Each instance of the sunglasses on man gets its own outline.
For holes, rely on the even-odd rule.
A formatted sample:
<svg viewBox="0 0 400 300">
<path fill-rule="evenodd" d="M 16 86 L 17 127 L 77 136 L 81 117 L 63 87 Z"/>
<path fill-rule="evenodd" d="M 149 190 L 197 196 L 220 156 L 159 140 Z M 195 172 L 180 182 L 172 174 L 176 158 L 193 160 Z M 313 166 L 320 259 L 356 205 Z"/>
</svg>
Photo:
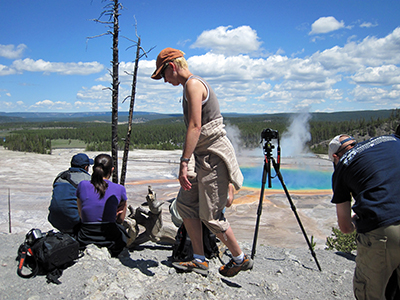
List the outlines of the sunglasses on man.
<svg viewBox="0 0 400 300">
<path fill-rule="evenodd" d="M 169 62 L 167 62 L 167 64 L 166 62 L 160 72 L 160 75 L 163 79 L 165 76 L 165 71 L 169 65 Z"/>
</svg>

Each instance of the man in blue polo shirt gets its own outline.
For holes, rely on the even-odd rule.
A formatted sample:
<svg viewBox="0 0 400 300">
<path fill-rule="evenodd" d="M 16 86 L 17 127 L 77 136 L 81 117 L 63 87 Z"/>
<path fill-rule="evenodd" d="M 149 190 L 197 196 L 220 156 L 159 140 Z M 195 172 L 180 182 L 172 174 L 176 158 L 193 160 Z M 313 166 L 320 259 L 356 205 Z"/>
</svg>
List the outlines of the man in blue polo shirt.
<svg viewBox="0 0 400 300">
<path fill-rule="evenodd" d="M 329 144 L 329 156 L 333 163 L 335 168 L 332 178 L 333 197 L 331 202 L 336 204 L 338 223 L 340 230 L 344 233 L 350 233 L 357 229 L 357 250 L 356 267 L 353 282 L 354 296 L 358 299 L 385 299 L 385 288 L 394 270 L 400 276 L 400 186 L 399 182 L 400 174 L 400 139 L 396 136 L 392 135 L 376 137 L 358 144 L 353 137 L 343 134 L 335 137 Z M 351 207 L 352 197 L 355 201 Z M 355 213 L 352 217 L 352 209 Z"/>
<path fill-rule="evenodd" d="M 62 232 L 72 234 L 76 234 L 78 229 L 79 229 L 80 219 L 78 212 L 77 204 L 76 189 L 79 183 L 83 180 L 91 180 L 91 176 L 88 172 L 89 166 L 93 164 L 93 159 L 89 159 L 87 155 L 83 153 L 78 153 L 71 158 L 71 167 L 67 170 L 58 174 L 53 183 L 53 190 L 52 197 L 49 209 L 48 221 L 57 229 Z"/>
</svg>

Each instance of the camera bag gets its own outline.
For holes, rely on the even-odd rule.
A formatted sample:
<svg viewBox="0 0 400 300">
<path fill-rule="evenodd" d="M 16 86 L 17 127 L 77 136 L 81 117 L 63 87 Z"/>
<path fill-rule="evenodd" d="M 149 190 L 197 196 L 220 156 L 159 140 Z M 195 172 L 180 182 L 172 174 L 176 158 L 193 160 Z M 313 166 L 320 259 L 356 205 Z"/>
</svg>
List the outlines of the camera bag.
<svg viewBox="0 0 400 300">
<path fill-rule="evenodd" d="M 175 261 L 188 261 L 193 260 L 193 250 L 191 241 L 189 236 L 183 223 L 182 223 L 177 232 L 174 245 L 172 247 L 172 259 Z M 202 222 L 203 241 L 204 253 L 206 258 L 211 259 L 219 256 L 219 249 L 217 243 L 217 238 Z"/>
<path fill-rule="evenodd" d="M 23 244 L 19 247 L 17 260 L 19 263 L 17 273 L 20 277 L 27 278 L 33 277 L 37 275 L 46 275 L 47 281 L 59 284 L 58 278 L 62 275 L 62 270 L 72 265 L 75 260 L 79 258 L 79 243 L 72 237 L 70 235 L 59 232 L 49 231 L 46 233 L 41 233 L 41 231 L 37 229 L 31 229 L 28 233 Z M 28 273 L 23 272 L 24 266 L 31 271 Z"/>
</svg>

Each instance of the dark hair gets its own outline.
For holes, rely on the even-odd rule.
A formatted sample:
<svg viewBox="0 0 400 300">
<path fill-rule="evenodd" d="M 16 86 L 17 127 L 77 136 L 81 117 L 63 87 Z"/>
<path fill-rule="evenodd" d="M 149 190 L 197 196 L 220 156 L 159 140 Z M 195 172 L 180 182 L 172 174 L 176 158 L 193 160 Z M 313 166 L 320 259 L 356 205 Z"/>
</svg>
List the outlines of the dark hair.
<svg viewBox="0 0 400 300">
<path fill-rule="evenodd" d="M 107 154 L 101 154 L 97 156 L 96 157 L 94 161 L 93 172 L 91 176 L 91 182 L 100 196 L 100 198 L 103 198 L 108 187 L 108 184 L 103 178 L 108 176 L 112 174 L 111 173 L 113 165 L 113 161 L 111 156 Z"/>
<path fill-rule="evenodd" d="M 400 124 L 399 124 L 395 132 L 396 135 L 400 136 Z"/>
</svg>

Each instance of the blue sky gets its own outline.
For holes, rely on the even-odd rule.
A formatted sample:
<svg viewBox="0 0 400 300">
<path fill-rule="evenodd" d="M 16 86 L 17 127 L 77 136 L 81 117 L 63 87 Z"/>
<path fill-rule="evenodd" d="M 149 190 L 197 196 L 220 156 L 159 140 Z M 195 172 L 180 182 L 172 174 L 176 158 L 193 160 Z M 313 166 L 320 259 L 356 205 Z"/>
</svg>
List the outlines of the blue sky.
<svg viewBox="0 0 400 300">
<path fill-rule="evenodd" d="M 122 102 L 130 92 L 132 78 L 126 74 L 132 72 L 136 49 L 130 40 L 136 40 L 135 23 L 145 51 L 155 48 L 140 60 L 135 110 L 163 113 L 181 113 L 181 88 L 150 79 L 158 53 L 167 46 L 184 51 L 192 73 L 202 76 L 211 84 L 219 99 L 222 112 L 259 113 L 296 112 L 300 111 L 325 112 L 396 108 L 400 106 L 400 1 L 342 0 L 331 1 L 313 0 L 184 1 L 132 0 L 121 2 L 124 8 L 120 17 L 120 111 L 129 111 L 129 100 Z M 109 28 L 92 20 L 98 18 L 109 1 L 93 0 L 19 0 L 17 1 L 0 1 L 0 112 L 82 112 L 111 110 L 111 79 L 109 73 L 112 56 L 110 35 L 87 39 L 105 33 Z"/>
</svg>

